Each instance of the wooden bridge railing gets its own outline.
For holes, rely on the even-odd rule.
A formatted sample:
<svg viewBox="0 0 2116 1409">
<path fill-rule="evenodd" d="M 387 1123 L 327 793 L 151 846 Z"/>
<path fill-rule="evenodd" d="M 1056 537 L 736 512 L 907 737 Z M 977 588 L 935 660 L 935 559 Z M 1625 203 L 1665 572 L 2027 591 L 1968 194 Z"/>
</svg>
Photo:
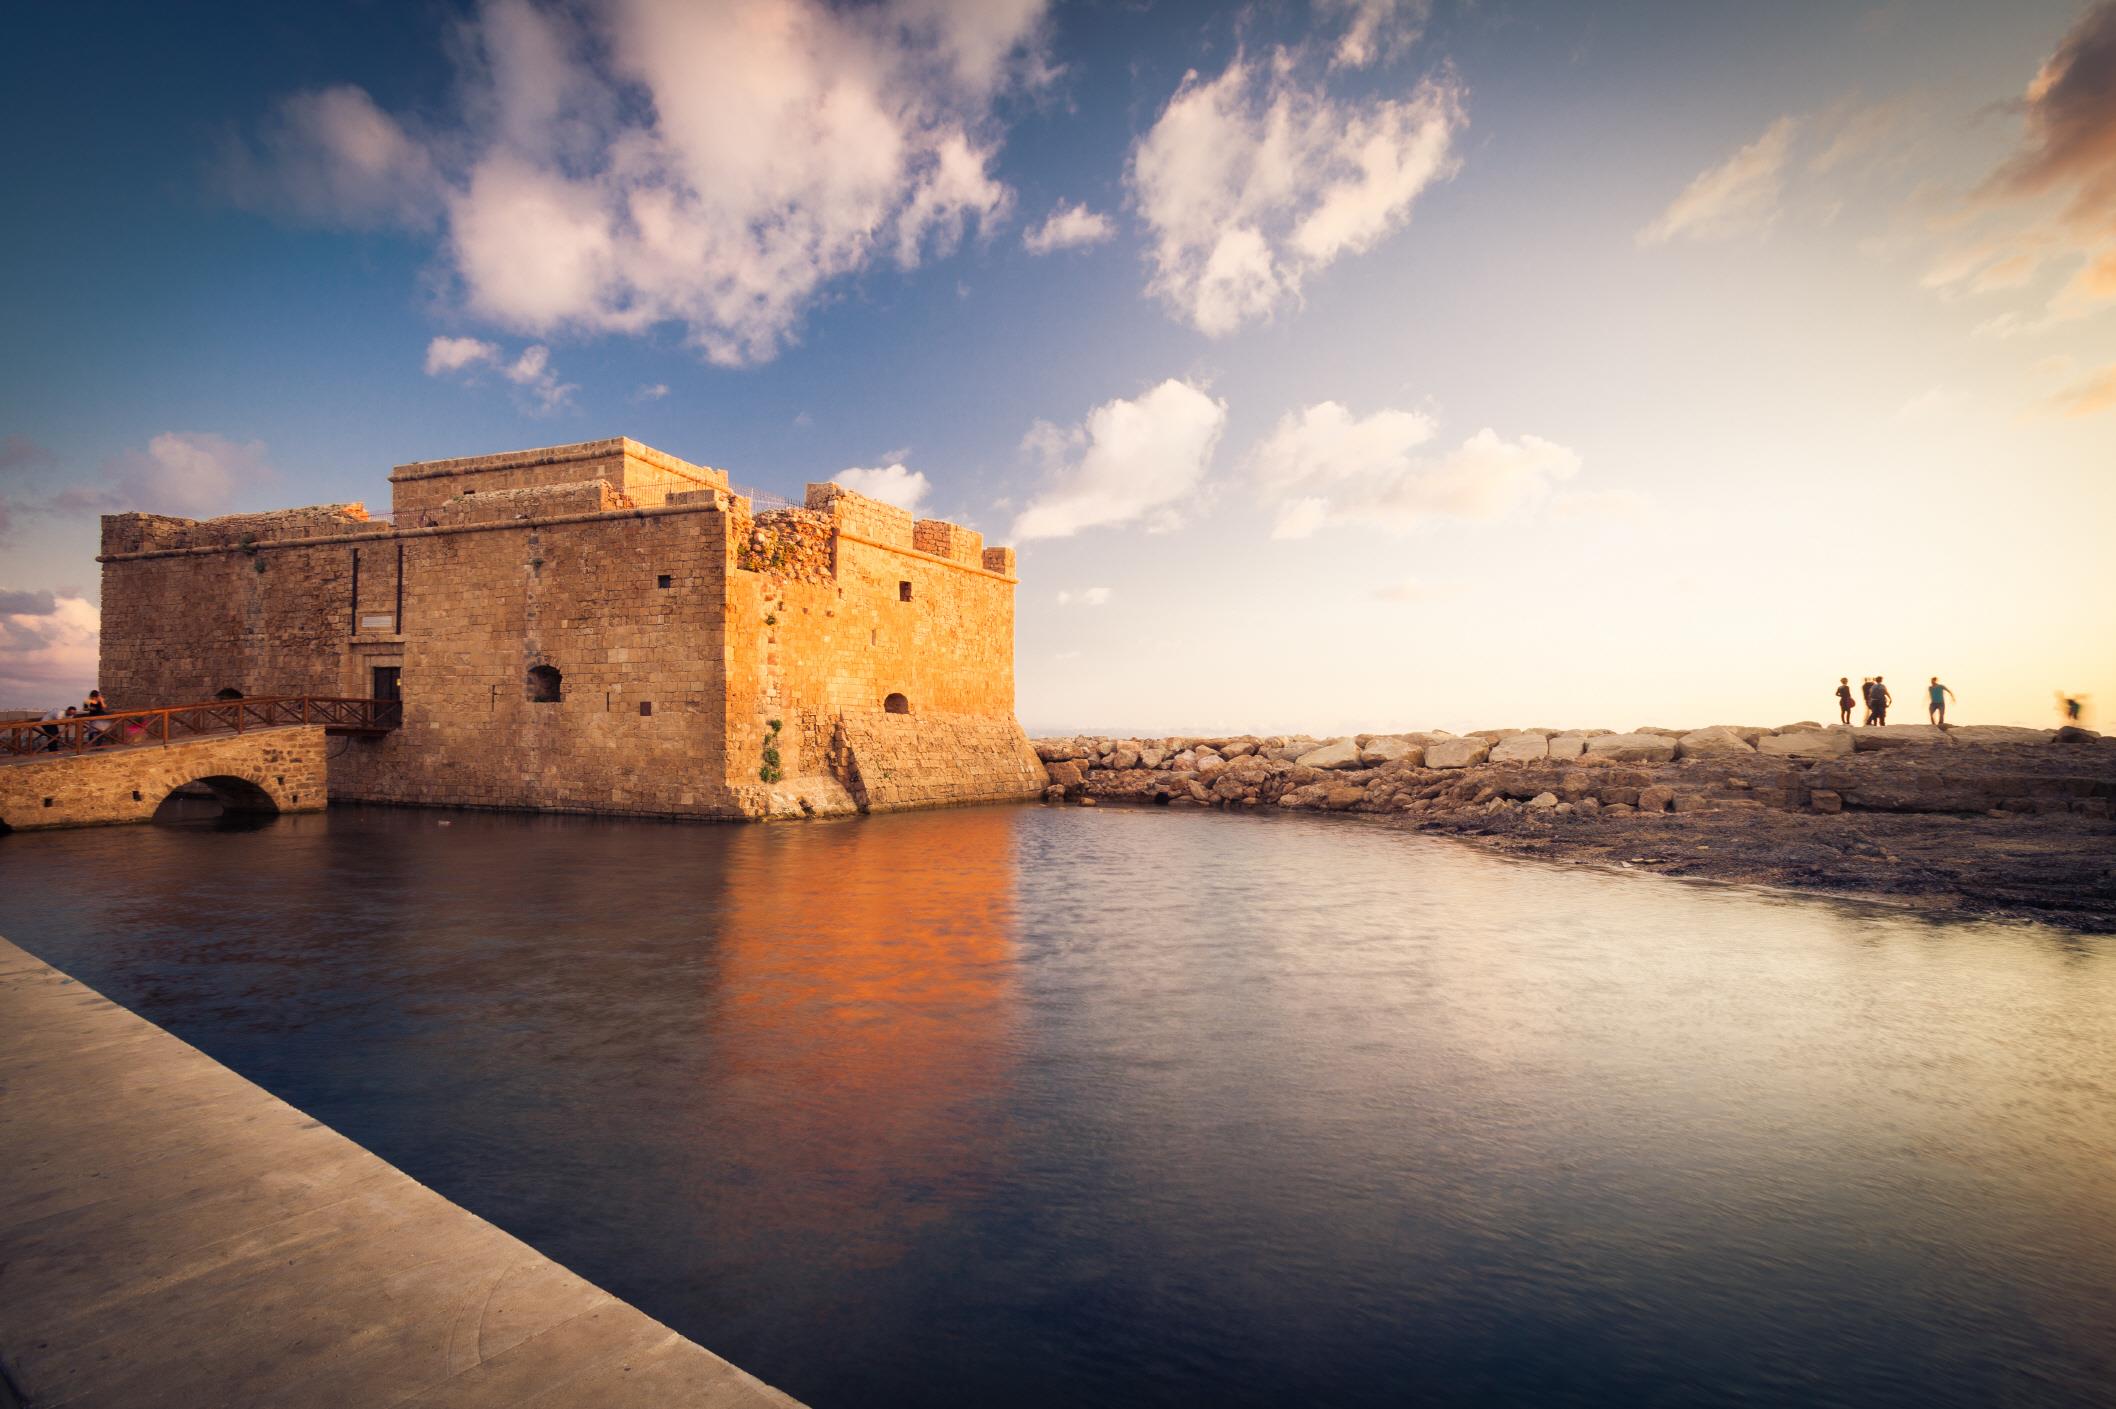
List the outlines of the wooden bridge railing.
<svg viewBox="0 0 2116 1409">
<path fill-rule="evenodd" d="M 144 744 L 166 744 L 222 734 L 240 734 L 250 729 L 319 724 L 334 734 L 377 734 L 398 728 L 402 721 L 402 700 L 312 696 L 279 696 L 220 700 L 196 704 L 0 725 L 0 759 L 53 754 L 78 754 L 97 749 Z"/>
</svg>

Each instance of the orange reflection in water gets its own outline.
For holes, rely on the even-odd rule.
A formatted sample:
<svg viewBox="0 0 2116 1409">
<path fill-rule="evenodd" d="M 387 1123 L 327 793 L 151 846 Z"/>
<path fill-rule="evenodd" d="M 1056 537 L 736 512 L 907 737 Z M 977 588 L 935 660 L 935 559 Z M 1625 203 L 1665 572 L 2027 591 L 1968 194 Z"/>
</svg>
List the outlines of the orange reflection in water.
<svg viewBox="0 0 2116 1409">
<path fill-rule="evenodd" d="M 1002 1155 L 1006 1093 L 1017 1056 L 1014 817 L 1011 808 L 888 817 L 796 829 L 752 829 L 719 918 L 722 1008 L 714 1025 L 714 1059 L 764 1146 L 775 1223 L 860 1244 L 864 1258 L 890 1258 L 913 1229 L 943 1217 L 948 1203 L 987 1188 Z"/>
</svg>

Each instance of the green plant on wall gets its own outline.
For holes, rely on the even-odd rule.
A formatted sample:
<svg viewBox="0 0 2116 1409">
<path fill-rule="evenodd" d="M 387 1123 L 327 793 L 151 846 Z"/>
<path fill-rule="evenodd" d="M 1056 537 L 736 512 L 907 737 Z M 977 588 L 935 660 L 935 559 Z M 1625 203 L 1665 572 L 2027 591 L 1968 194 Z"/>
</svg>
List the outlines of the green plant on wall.
<svg viewBox="0 0 2116 1409">
<path fill-rule="evenodd" d="M 768 731 L 764 739 L 761 751 L 762 764 L 759 770 L 760 779 L 767 783 L 774 783 L 782 779 L 781 756 L 777 744 L 782 726 L 782 720 L 775 719 L 768 721 Z"/>
</svg>

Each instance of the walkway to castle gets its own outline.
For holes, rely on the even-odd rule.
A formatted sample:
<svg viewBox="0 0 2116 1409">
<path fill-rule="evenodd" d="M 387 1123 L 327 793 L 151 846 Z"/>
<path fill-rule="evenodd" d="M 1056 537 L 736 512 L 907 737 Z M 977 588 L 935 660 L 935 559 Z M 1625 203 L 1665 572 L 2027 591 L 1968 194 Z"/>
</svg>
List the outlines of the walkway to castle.
<svg viewBox="0 0 2116 1409">
<path fill-rule="evenodd" d="M 726 1406 L 730 1409 L 789 1409 L 795 1402 L 570 1272 L 138 1016 L 0 938 L 0 1249 L 0 1404 L 118 1408 L 179 1405 L 426 1406 Z"/>
</svg>

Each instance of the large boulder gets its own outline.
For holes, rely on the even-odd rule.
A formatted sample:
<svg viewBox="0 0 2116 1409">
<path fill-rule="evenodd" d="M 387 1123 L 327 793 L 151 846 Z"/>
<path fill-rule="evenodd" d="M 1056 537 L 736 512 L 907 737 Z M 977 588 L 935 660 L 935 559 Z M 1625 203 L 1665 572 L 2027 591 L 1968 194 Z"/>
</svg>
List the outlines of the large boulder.
<svg viewBox="0 0 2116 1409">
<path fill-rule="evenodd" d="M 1080 787 L 1083 781 L 1084 770 L 1081 762 L 1074 760 L 1058 760 L 1045 765 L 1051 784 L 1067 790 L 1074 790 Z"/>
<path fill-rule="evenodd" d="M 1677 758 L 1689 758 L 1712 754 L 1753 754 L 1755 749 L 1729 727 L 1715 726 L 1685 734 L 1678 740 L 1676 754 Z"/>
<path fill-rule="evenodd" d="M 1760 736 L 1756 745 L 1757 751 L 1764 755 L 1786 757 L 1823 758 L 1849 756 L 1854 750 L 1853 731 L 1840 727 L 1831 729 L 1815 728 L 1794 728 Z"/>
<path fill-rule="evenodd" d="M 1547 747 L 1548 758 L 1557 759 L 1571 759 L 1579 757 L 1584 751 L 1588 736 L 1578 731 L 1569 731 L 1554 735 L 1548 740 Z"/>
<path fill-rule="evenodd" d="M 1608 734 L 1587 739 L 1586 757 L 1609 762 L 1668 762 L 1674 759 L 1676 752 L 1676 739 L 1659 734 L 1636 732 L 1628 734 Z"/>
<path fill-rule="evenodd" d="M 1541 736 L 1533 733 L 1521 732 L 1502 738 L 1490 749 L 1489 760 L 1494 763 L 1508 763 L 1542 761 L 1548 757 L 1548 742 Z"/>
<path fill-rule="evenodd" d="M 1489 757 L 1491 745 L 1481 738 L 1464 737 L 1439 740 L 1426 746 L 1425 767 L 1432 769 L 1458 769 L 1485 763 Z"/>
<path fill-rule="evenodd" d="M 1092 750 L 1078 739 L 1069 738 L 1039 741 L 1035 746 L 1040 759 L 1047 762 L 1083 759 L 1091 756 Z"/>
<path fill-rule="evenodd" d="M 1382 735 L 1372 737 L 1359 748 L 1359 762 L 1365 766 L 1377 766 L 1399 760 L 1411 754 L 1422 752 L 1422 745 L 1400 736 Z"/>
<path fill-rule="evenodd" d="M 1905 747 L 1926 747 L 1950 745 L 1953 741 L 1947 732 L 1929 725 L 1906 724 L 1860 727 L 1853 735 L 1853 746 L 1856 751 L 1864 752 Z"/>
<path fill-rule="evenodd" d="M 1948 726 L 1947 733 L 1957 744 L 2036 744 L 2049 742 L 2055 734 L 2053 730 L 2001 725 Z"/>
<path fill-rule="evenodd" d="M 1360 749 L 1354 740 L 1348 738 L 1338 740 L 1300 755 L 1295 761 L 1299 766 L 1328 769 L 1351 769 L 1361 766 Z"/>
</svg>

